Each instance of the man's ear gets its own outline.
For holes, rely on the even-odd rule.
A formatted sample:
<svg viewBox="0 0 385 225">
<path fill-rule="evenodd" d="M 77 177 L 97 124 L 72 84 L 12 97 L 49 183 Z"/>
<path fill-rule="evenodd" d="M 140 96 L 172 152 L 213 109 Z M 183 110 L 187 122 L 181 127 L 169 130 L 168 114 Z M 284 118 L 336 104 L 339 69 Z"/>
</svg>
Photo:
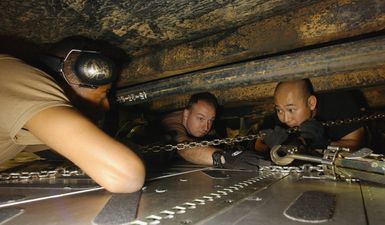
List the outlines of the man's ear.
<svg viewBox="0 0 385 225">
<path fill-rule="evenodd" d="M 308 99 L 308 100 L 307 102 L 310 109 L 311 110 L 315 110 L 317 103 L 317 98 L 313 95 L 311 95 Z"/>
<path fill-rule="evenodd" d="M 190 112 L 188 109 L 184 109 L 183 114 L 183 123 L 185 123 L 186 122 Z"/>
</svg>

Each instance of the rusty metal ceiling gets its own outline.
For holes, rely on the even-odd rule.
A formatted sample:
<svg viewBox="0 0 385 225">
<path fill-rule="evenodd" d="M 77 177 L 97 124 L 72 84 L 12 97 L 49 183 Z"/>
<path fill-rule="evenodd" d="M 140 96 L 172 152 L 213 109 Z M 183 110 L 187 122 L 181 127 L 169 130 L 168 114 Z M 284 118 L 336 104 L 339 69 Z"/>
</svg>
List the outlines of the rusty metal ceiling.
<svg viewBox="0 0 385 225">
<path fill-rule="evenodd" d="M 230 75 L 237 80 L 243 74 L 252 79 L 259 74 L 271 73 L 272 80 L 250 82 L 245 84 L 238 80 L 239 85 L 224 88 L 218 83 L 215 89 L 208 87 L 204 80 L 190 78 L 195 82 L 181 83 L 173 87 L 182 91 L 167 95 L 162 95 L 160 99 L 148 99 L 150 109 L 170 109 L 182 106 L 190 94 L 195 91 L 209 89 L 218 95 L 222 104 L 232 104 L 257 103 L 262 111 L 266 109 L 266 98 L 271 97 L 278 72 L 283 70 L 274 61 L 281 58 L 297 60 L 297 64 L 305 68 L 304 77 L 314 76 L 313 66 L 307 60 L 315 50 L 320 56 L 329 59 L 314 80 L 316 90 L 360 88 L 374 107 L 385 107 L 385 101 L 380 98 L 370 98 L 370 96 L 380 96 L 383 92 L 385 64 L 382 50 L 382 38 L 385 34 L 385 2 L 381 0 L 327 0 L 323 1 L 311 0 L 155 0 L 108 1 L 96 0 L 44 0 L 18 1 L 2 0 L 0 4 L 0 36 L 5 36 L 24 39 L 39 44 L 51 43 L 72 36 L 83 36 L 108 42 L 125 51 L 130 57 L 129 62 L 124 65 L 118 87 L 127 91 L 144 89 L 143 83 L 154 82 L 168 82 L 172 79 L 200 74 L 219 74 L 228 69 L 243 73 Z M 380 43 L 374 49 L 377 55 L 367 56 L 378 60 L 374 64 L 369 57 L 364 68 L 359 62 L 359 56 L 351 59 L 343 58 L 347 64 L 342 63 L 338 68 L 330 66 L 334 59 L 343 57 L 344 46 L 350 46 L 354 49 L 358 46 L 371 46 L 369 38 L 378 38 Z M 245 65 L 258 65 L 264 62 L 271 63 L 272 67 L 268 70 L 233 69 Z M 334 46 L 342 51 L 331 52 L 323 47 Z M 294 53 L 304 56 L 300 62 Z M 288 74 L 284 78 L 289 79 L 297 76 Z M 333 54 L 332 58 L 325 56 L 327 52 Z M 368 48 L 364 47 L 364 52 L 373 52 Z"/>
<path fill-rule="evenodd" d="M 1 13 L 0 17 L 1 35 L 8 35 L 20 37 L 39 43 L 45 43 L 54 42 L 69 36 L 79 35 L 107 41 L 123 49 L 131 55 L 142 54 L 160 46 L 171 45 L 195 39 L 252 22 L 279 13 L 314 2 L 314 0 L 205 0 L 198 1 L 186 0 L 145 0 L 117 1 L 111 0 L 107 1 L 101 0 L 45 0 L 17 1 L 5 0 L 0 2 Z"/>
</svg>

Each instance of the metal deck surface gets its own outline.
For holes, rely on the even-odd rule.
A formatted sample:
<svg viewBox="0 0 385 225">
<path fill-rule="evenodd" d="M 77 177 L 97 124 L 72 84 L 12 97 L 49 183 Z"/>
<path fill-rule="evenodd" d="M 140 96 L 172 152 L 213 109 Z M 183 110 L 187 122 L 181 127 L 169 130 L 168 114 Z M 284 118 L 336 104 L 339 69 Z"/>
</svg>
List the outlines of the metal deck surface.
<svg viewBox="0 0 385 225">
<path fill-rule="evenodd" d="M 300 173 L 285 174 L 280 172 L 264 171 L 251 171 L 217 170 L 194 166 L 180 166 L 171 168 L 148 178 L 144 188 L 139 195 L 135 194 L 112 194 L 102 189 L 88 178 L 73 178 L 47 179 L 43 181 L 12 184 L 6 183 L 0 183 L 0 224 L 14 225 L 18 224 L 29 225 L 54 224 L 58 225 L 79 224 L 96 224 L 100 225 L 111 224 L 213 224 L 307 224 L 290 219 L 283 212 L 303 193 L 310 191 L 329 193 L 335 196 L 335 202 L 332 218 L 321 224 L 383 224 L 385 220 L 385 185 L 361 182 L 351 183 L 328 180 L 302 178 Z M 129 199 L 135 195 L 139 201 Z M 124 215 L 130 213 L 134 215 Z"/>
</svg>

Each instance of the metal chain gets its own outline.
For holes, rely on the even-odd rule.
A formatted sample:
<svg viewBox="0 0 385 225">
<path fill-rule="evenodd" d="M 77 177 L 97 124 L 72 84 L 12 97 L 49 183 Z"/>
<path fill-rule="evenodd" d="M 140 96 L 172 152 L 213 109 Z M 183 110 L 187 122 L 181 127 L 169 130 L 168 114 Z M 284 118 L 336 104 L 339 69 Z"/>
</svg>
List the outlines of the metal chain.
<svg viewBox="0 0 385 225">
<path fill-rule="evenodd" d="M 82 170 L 76 169 L 71 170 L 61 167 L 54 170 L 44 170 L 36 172 L 23 172 L 1 173 L 0 176 L 0 182 L 7 181 L 16 181 L 27 180 L 40 179 L 63 178 L 85 176 L 85 174 Z M 323 172 L 323 168 L 322 164 L 318 165 L 305 164 L 299 167 L 289 166 L 261 166 L 259 170 L 262 171 L 277 172 L 285 174 L 293 173 L 299 173 L 312 172 L 314 171 L 319 173 Z"/>
<path fill-rule="evenodd" d="M 154 153 L 165 152 L 170 152 L 176 150 L 182 150 L 197 147 L 217 146 L 218 145 L 224 144 L 228 145 L 245 141 L 255 140 L 264 136 L 264 134 L 260 133 L 259 134 L 255 134 L 244 136 L 238 136 L 233 138 L 215 139 L 211 141 L 192 142 L 186 143 L 181 143 L 174 145 L 169 144 L 165 145 L 158 145 L 144 146 L 140 149 L 142 153 L 146 153 L 150 152 Z M 361 122 L 385 118 L 385 113 L 381 112 L 382 113 L 377 113 L 370 115 L 366 115 L 347 119 L 331 121 L 323 122 L 322 124 L 327 127 L 334 126 L 344 125 Z M 298 131 L 298 127 L 294 128 L 288 129 L 288 133 L 292 133 Z"/>
<path fill-rule="evenodd" d="M 161 145 L 145 146 L 141 149 L 143 153 L 151 152 L 156 153 L 164 151 L 168 152 L 176 150 L 182 150 L 197 147 L 217 146 L 222 144 L 229 145 L 246 141 L 251 141 L 263 137 L 262 133 L 244 136 L 240 136 L 232 138 L 216 139 L 209 141 L 182 143 L 175 145 Z M 37 179 L 67 177 L 85 176 L 85 173 L 79 169 L 70 169 L 63 167 L 59 167 L 54 170 L 44 170 L 36 172 L 22 172 L 0 173 L 0 181 L 24 180 Z M 306 164 L 300 167 L 274 166 L 266 166 L 260 167 L 260 170 L 266 170 L 274 172 L 274 171 L 284 173 L 296 172 L 300 173 L 308 171 L 315 171 L 322 172 L 323 170 L 321 165 L 313 166 Z M 323 123 L 324 126 L 335 126 L 360 122 L 378 119 L 385 118 L 385 113 L 375 113 L 377 114 L 367 115 L 349 119 L 330 121 Z"/>
<path fill-rule="evenodd" d="M 169 144 L 167 145 L 159 145 L 145 146 L 141 148 L 142 153 L 146 153 L 151 152 L 156 153 L 166 151 L 164 152 L 168 152 L 176 150 L 181 150 L 198 147 L 217 146 L 223 144 L 229 145 L 232 144 L 241 142 L 246 141 L 254 140 L 258 138 L 261 138 L 263 136 L 260 134 L 251 134 L 253 135 L 241 136 L 240 136 L 232 138 L 216 139 L 209 141 L 205 140 L 200 142 L 195 142 L 181 143 L 174 145 Z"/>
<path fill-rule="evenodd" d="M 61 167 L 59 167 L 54 170 L 43 170 L 35 172 L 20 172 L 4 173 L 0 173 L 0 181 L 24 180 L 51 178 L 68 177 L 85 176 L 85 174 L 82 170 L 78 169 L 73 169 L 71 170 L 67 168 Z"/>
<path fill-rule="evenodd" d="M 337 126 L 343 125 L 347 125 L 355 123 L 365 122 L 371 120 L 381 119 L 385 118 L 385 113 L 381 112 L 377 113 L 376 113 L 369 115 L 365 115 L 357 117 L 350 118 L 337 120 L 322 122 L 322 125 L 326 127 Z M 294 127 L 296 128 L 292 128 L 288 129 L 288 133 L 293 133 L 298 131 L 298 127 Z"/>
<path fill-rule="evenodd" d="M 371 120 L 381 119 L 385 118 L 385 113 L 381 112 L 377 113 L 376 113 L 369 115 L 365 115 L 357 117 L 345 119 L 330 121 L 329 121 L 322 123 L 323 125 L 328 127 L 332 126 L 336 126 L 350 124 L 362 122 L 365 122 Z"/>
<path fill-rule="evenodd" d="M 262 171 L 277 172 L 285 174 L 292 173 L 292 172 L 296 173 L 315 172 L 319 173 L 324 172 L 324 168 L 322 164 L 315 165 L 309 164 L 304 164 L 300 166 L 280 166 L 276 165 L 268 166 L 260 166 L 259 170 Z"/>
</svg>

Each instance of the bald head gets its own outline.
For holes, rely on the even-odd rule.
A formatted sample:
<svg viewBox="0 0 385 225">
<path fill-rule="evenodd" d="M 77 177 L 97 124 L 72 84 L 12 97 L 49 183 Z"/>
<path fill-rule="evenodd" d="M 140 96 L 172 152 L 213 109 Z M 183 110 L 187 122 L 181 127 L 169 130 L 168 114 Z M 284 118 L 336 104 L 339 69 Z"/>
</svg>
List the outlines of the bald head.
<svg viewBox="0 0 385 225">
<path fill-rule="evenodd" d="M 315 95 L 314 90 L 312 84 L 309 79 L 300 79 L 302 80 L 298 80 L 279 82 L 277 85 L 275 89 L 274 96 L 282 92 L 287 93 L 288 91 L 292 91 L 296 92 L 298 98 L 300 98 L 304 101 L 306 102 L 308 98 L 312 95 Z"/>
<path fill-rule="evenodd" d="M 308 79 L 299 80 L 280 82 L 277 86 L 274 93 L 274 100 L 276 112 L 278 117 L 281 122 L 291 127 L 299 126 L 303 122 L 308 119 L 312 117 L 317 101 L 314 95 L 313 87 Z"/>
</svg>

